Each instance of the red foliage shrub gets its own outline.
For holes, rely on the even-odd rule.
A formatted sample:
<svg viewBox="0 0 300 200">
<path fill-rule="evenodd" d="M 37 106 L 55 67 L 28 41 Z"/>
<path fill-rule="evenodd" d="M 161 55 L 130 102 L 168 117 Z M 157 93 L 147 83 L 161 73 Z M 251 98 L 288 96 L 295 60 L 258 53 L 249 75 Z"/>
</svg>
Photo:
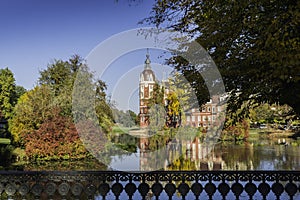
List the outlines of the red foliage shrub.
<svg viewBox="0 0 300 200">
<path fill-rule="evenodd" d="M 80 139 L 74 124 L 71 117 L 67 116 L 62 116 L 60 113 L 60 109 L 53 109 L 46 119 L 39 127 L 39 128 L 26 136 L 25 149 L 26 153 L 30 158 L 35 159 L 62 159 L 81 158 L 87 155 L 87 152 L 82 143 Z"/>
</svg>

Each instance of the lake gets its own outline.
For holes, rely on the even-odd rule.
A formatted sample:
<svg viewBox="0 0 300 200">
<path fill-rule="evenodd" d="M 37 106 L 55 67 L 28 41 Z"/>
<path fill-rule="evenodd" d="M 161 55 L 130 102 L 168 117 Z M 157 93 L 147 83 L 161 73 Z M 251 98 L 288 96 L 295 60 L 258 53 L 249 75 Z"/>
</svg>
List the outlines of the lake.
<svg viewBox="0 0 300 200">
<path fill-rule="evenodd" d="M 106 154 L 99 159 L 92 158 L 74 161 L 52 161 L 33 163 L 35 162 L 25 163 L 16 167 L 13 166 L 9 169 L 30 170 L 30 171 L 37 170 L 109 170 L 135 171 L 170 170 L 295 170 L 300 171 L 300 139 L 296 140 L 289 138 L 268 138 L 257 133 L 255 137 L 251 137 L 245 142 L 233 143 L 235 142 L 222 142 L 210 144 L 203 142 L 201 138 L 196 137 L 188 139 L 169 138 L 162 136 L 155 136 L 147 138 L 139 138 L 126 134 L 116 135 L 111 138 L 113 149 L 120 149 L 123 151 L 115 151 L 108 149 L 109 154 Z"/>
<path fill-rule="evenodd" d="M 117 155 L 112 157 L 111 167 L 114 169 L 121 170 L 148 171 L 160 169 L 167 170 L 296 170 L 300 171 L 300 148 L 299 141 L 288 138 L 273 139 L 259 138 L 251 139 L 247 142 L 236 143 L 232 142 L 222 142 L 215 144 L 210 144 L 202 143 L 198 137 L 187 141 L 172 140 L 165 145 L 155 149 L 147 148 L 145 144 L 151 146 L 149 139 L 140 138 L 136 140 L 136 152 L 132 152 L 126 155 Z M 128 141 L 129 135 L 122 135 L 122 138 L 116 139 L 117 143 L 122 143 L 122 141 Z"/>
</svg>

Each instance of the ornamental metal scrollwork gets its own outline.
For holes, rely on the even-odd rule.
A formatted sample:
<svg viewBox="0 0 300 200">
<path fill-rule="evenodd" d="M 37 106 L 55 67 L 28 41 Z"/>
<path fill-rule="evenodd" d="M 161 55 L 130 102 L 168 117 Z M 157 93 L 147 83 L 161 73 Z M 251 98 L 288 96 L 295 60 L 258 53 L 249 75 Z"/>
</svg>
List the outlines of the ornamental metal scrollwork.
<svg viewBox="0 0 300 200">
<path fill-rule="evenodd" d="M 83 190 L 83 187 L 81 183 L 76 183 L 72 186 L 71 190 L 72 194 L 76 197 L 79 197 L 81 194 Z"/>
<path fill-rule="evenodd" d="M 8 196 L 13 196 L 16 192 L 16 185 L 13 183 L 8 183 L 5 188 L 5 191 Z"/>
<path fill-rule="evenodd" d="M 171 200 L 173 196 L 180 195 L 183 199 L 194 195 L 195 199 L 212 199 L 215 197 L 221 197 L 224 199 L 300 199 L 300 171 L 171 171 L 137 172 L 101 171 L 59 172 L 14 172 L 0 171 L 0 199 L 19 199 L 20 196 L 23 199 L 41 198 L 52 199 L 89 199 L 100 198 L 104 199 L 108 198 L 131 199 L 163 198 L 162 195 L 167 195 Z"/>
<path fill-rule="evenodd" d="M 68 193 L 70 188 L 69 184 L 64 182 L 65 183 L 61 183 L 58 188 L 58 191 L 61 196 L 66 196 Z"/>
<path fill-rule="evenodd" d="M 30 189 L 29 185 L 25 183 L 24 183 L 22 184 L 21 184 L 18 190 L 18 192 L 22 195 L 20 196 L 25 196 L 29 193 Z M 0 190 L 0 195 L 1 193 L 1 188 Z"/>
<path fill-rule="evenodd" d="M 55 192 L 57 187 L 55 183 L 52 182 L 48 182 L 50 183 L 47 183 L 45 187 L 45 191 L 49 196 L 53 196 Z"/>
</svg>

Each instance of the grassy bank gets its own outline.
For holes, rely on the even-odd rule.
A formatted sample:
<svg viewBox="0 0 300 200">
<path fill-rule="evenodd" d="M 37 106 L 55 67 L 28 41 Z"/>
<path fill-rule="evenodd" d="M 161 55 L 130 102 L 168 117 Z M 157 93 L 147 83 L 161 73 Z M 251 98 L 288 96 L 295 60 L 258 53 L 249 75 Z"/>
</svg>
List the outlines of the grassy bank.
<svg viewBox="0 0 300 200">
<path fill-rule="evenodd" d="M 286 138 L 292 136 L 294 133 L 290 131 L 286 130 L 267 129 L 250 129 L 249 132 L 249 137 L 252 138 L 262 137 L 269 138 Z"/>
<path fill-rule="evenodd" d="M 7 138 L 0 138 L 0 144 L 2 144 L 7 145 L 11 143 L 11 140 Z"/>
<path fill-rule="evenodd" d="M 122 134 L 128 134 L 130 130 L 136 130 L 140 128 L 136 127 L 126 127 L 118 126 L 114 126 L 113 125 L 111 134 L 117 134 L 115 135 Z"/>
</svg>

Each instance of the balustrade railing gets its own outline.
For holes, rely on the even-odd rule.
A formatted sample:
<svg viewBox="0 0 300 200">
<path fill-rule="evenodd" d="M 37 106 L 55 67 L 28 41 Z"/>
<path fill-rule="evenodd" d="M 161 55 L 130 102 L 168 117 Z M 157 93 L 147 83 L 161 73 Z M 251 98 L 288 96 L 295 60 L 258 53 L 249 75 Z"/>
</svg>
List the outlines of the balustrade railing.
<svg viewBox="0 0 300 200">
<path fill-rule="evenodd" d="M 25 172 L 21 171 L 0 171 L 0 199 L 300 199 L 300 171 L 166 171 L 142 172 L 95 171 L 70 171 L 66 172 L 46 171 L 33 172 L 29 171 Z"/>
</svg>

